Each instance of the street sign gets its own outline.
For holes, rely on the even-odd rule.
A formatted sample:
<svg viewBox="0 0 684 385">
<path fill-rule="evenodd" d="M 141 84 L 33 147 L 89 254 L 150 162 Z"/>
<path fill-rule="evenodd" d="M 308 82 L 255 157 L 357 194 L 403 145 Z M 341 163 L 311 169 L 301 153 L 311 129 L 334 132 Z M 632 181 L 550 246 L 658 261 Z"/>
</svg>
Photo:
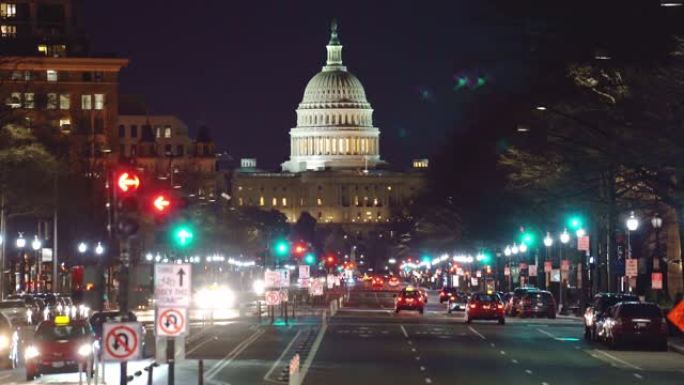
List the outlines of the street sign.
<svg viewBox="0 0 684 385">
<path fill-rule="evenodd" d="M 185 334 L 187 331 L 187 309 L 183 308 L 157 308 L 156 331 L 158 336 L 176 337 Z"/>
<path fill-rule="evenodd" d="M 638 260 L 633 258 L 629 259 L 625 259 L 625 276 L 630 277 L 636 277 L 638 274 Z"/>
<path fill-rule="evenodd" d="M 590 241 L 589 236 L 582 236 L 584 237 L 579 237 L 577 240 L 577 250 L 584 251 L 589 251 L 590 246 Z"/>
<path fill-rule="evenodd" d="M 300 288 L 309 288 L 310 286 L 311 279 L 309 278 L 299 278 L 298 282 Z"/>
<path fill-rule="evenodd" d="M 561 261 L 561 271 L 565 272 L 569 271 L 569 267 L 570 265 L 569 260 L 565 259 Z"/>
<path fill-rule="evenodd" d="M 663 289 L 663 274 L 660 272 L 653 272 L 651 276 L 652 282 L 652 289 Z"/>
<path fill-rule="evenodd" d="M 676 326 L 681 330 L 679 331 L 684 331 L 684 300 L 682 300 L 667 314 L 667 318 Z"/>
<path fill-rule="evenodd" d="M 328 289 L 333 289 L 334 285 L 335 279 L 334 275 L 329 274 L 326 278 L 327 286 Z"/>
<path fill-rule="evenodd" d="M 281 296 L 280 291 L 272 290 L 265 292 L 265 301 L 266 305 L 271 306 L 279 305 L 281 301 Z"/>
<path fill-rule="evenodd" d="M 510 276 L 511 274 L 510 267 L 506 266 L 504 269 L 504 275 L 506 276 Z"/>
<path fill-rule="evenodd" d="M 103 328 L 103 360 L 108 361 L 126 361 L 140 358 L 141 335 L 142 325 L 136 322 L 129 322 L 125 323 L 104 323 Z"/>
<path fill-rule="evenodd" d="M 530 277 L 536 277 L 537 275 L 537 265 L 529 265 L 528 268 L 528 272 Z"/>
<path fill-rule="evenodd" d="M 481 270 L 477 270 L 476 272 L 476 276 L 477 278 L 481 278 L 482 276 L 482 272 Z"/>
<path fill-rule="evenodd" d="M 471 286 L 477 286 L 479 285 L 479 281 L 478 278 L 472 277 L 471 278 Z"/>
<path fill-rule="evenodd" d="M 551 274 L 551 282 L 560 282 L 561 278 L 560 270 L 558 269 L 552 269 Z"/>
<path fill-rule="evenodd" d="M 264 273 L 264 277 L 265 287 L 268 288 L 276 288 L 280 287 L 280 282 L 281 276 L 279 272 L 277 271 L 270 270 L 266 270 Z"/>
<path fill-rule="evenodd" d="M 280 275 L 279 281 L 280 285 L 280 287 L 289 287 L 290 285 L 290 271 L 287 269 L 279 269 L 278 272 Z"/>
<path fill-rule="evenodd" d="M 283 302 L 288 302 L 289 300 L 288 293 L 288 289 L 281 289 L 280 292 L 280 301 Z"/>
<path fill-rule="evenodd" d="M 544 272 L 547 273 L 551 273 L 553 269 L 552 265 L 553 266 L 551 261 L 545 261 L 544 264 Z"/>
<path fill-rule="evenodd" d="M 154 279 L 155 285 L 155 304 L 159 307 L 189 307 L 191 303 L 191 264 L 157 264 L 155 267 L 155 275 Z"/>
<path fill-rule="evenodd" d="M 462 276 L 464 275 L 464 271 L 463 268 L 459 267 L 456 269 L 457 275 Z"/>
<path fill-rule="evenodd" d="M 310 266 L 308 265 L 299 265 L 299 277 L 300 279 L 305 278 L 309 278 L 310 276 Z"/>
<path fill-rule="evenodd" d="M 320 296 L 323 295 L 323 282 L 319 279 L 312 279 L 311 281 L 311 285 L 310 290 L 312 295 L 316 296 Z"/>
</svg>

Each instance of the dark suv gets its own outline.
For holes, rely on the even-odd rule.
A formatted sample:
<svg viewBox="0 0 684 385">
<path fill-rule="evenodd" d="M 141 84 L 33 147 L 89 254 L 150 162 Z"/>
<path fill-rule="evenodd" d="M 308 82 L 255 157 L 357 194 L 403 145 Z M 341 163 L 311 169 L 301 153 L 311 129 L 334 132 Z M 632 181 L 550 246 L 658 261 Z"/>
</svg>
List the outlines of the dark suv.
<svg viewBox="0 0 684 385">
<path fill-rule="evenodd" d="M 523 294 L 522 294 L 520 299 L 515 306 L 514 311 L 517 314 L 521 317 L 529 317 L 533 316 L 537 317 L 541 316 L 553 319 L 556 318 L 556 302 L 552 295 L 549 291 L 531 290 Z"/>
<path fill-rule="evenodd" d="M 518 288 L 514 289 L 513 293 L 510 297 L 508 301 L 505 305 L 505 311 L 507 315 L 515 316 L 517 313 L 518 304 L 524 294 L 533 291 L 538 291 L 538 289 L 534 287 L 526 287 L 524 288 Z"/>
<path fill-rule="evenodd" d="M 612 306 L 618 303 L 627 301 L 630 302 L 638 302 L 639 300 L 637 296 L 632 294 L 616 293 L 599 293 L 594 296 L 591 304 L 587 308 L 584 315 L 585 335 L 584 333 L 585 339 L 596 341 L 598 336 L 597 337 L 596 323 L 606 316 L 606 311 Z"/>
</svg>

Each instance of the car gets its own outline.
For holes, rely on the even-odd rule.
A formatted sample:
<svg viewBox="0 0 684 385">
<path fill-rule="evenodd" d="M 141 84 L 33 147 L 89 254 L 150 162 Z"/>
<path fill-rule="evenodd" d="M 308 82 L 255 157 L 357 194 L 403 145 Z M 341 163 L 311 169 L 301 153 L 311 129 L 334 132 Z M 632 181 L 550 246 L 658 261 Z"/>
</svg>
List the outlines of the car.
<svg viewBox="0 0 684 385">
<path fill-rule="evenodd" d="M 468 294 L 461 292 L 457 292 L 452 294 L 451 294 L 448 300 L 447 307 L 447 311 L 450 315 L 454 310 L 461 311 L 465 311 L 467 306 L 468 300 Z"/>
<path fill-rule="evenodd" d="M 18 333 L 11 321 L 4 315 L 0 314 L 0 367 L 4 369 L 12 369 L 17 367 L 19 360 L 18 348 L 19 346 L 19 338 Z"/>
<path fill-rule="evenodd" d="M 488 293 L 478 292 L 472 294 L 468 302 L 465 315 L 465 322 L 470 323 L 474 320 L 497 320 L 500 325 L 505 324 L 505 320 L 504 305 L 497 294 L 493 293 Z"/>
<path fill-rule="evenodd" d="M 585 330 L 584 335 L 585 339 L 589 340 L 596 341 L 598 337 L 596 327 L 597 323 L 602 323 L 602 320 L 605 316 L 607 309 L 616 304 L 623 301 L 638 302 L 639 300 L 636 295 L 627 293 L 597 293 L 594 297 L 590 305 L 586 309 L 584 315 L 584 324 Z"/>
<path fill-rule="evenodd" d="M 39 316 L 37 308 L 27 305 L 23 299 L 11 299 L 13 300 L 0 301 L 0 313 L 4 315 L 15 325 L 30 325 L 39 320 L 35 317 Z"/>
<path fill-rule="evenodd" d="M 418 290 L 411 288 L 407 288 L 400 291 L 396 297 L 395 304 L 395 313 L 399 313 L 399 311 L 404 310 L 412 310 L 417 311 L 421 314 L 424 314 L 424 309 L 425 301 L 422 293 Z"/>
<path fill-rule="evenodd" d="M 400 280 L 399 278 L 395 276 L 391 276 L 388 281 L 388 285 L 391 287 L 396 287 L 400 285 Z"/>
<path fill-rule="evenodd" d="M 384 286 L 384 280 L 382 277 L 376 276 L 377 277 L 373 277 L 371 281 L 372 288 L 383 288 Z"/>
<path fill-rule="evenodd" d="M 448 301 L 450 297 L 456 293 L 457 289 L 452 287 L 448 287 L 444 286 L 440 291 L 439 294 L 439 298 L 440 304 L 441 304 Z"/>
<path fill-rule="evenodd" d="M 516 288 L 513 292 L 508 301 L 505 305 L 505 310 L 507 315 L 515 316 L 516 314 L 518 302 L 519 302 L 523 295 L 530 291 L 539 290 L 535 287 L 525 287 L 523 288 Z"/>
<path fill-rule="evenodd" d="M 54 320 L 42 321 L 37 327 L 33 341 L 26 349 L 24 356 L 25 358 L 26 380 L 31 381 L 44 373 L 60 373 L 77 372 L 86 368 L 92 375 L 95 350 L 95 335 L 89 323 L 84 320 L 72 320 L 66 315 L 56 316 Z"/>
<path fill-rule="evenodd" d="M 539 290 L 532 290 L 523 294 L 515 306 L 515 313 L 522 317 L 536 317 L 543 316 L 552 319 L 556 318 L 556 302 L 551 292 Z"/>
<path fill-rule="evenodd" d="M 639 345 L 646 345 L 655 347 L 660 350 L 668 350 L 667 337 L 667 333 L 668 327 L 662 311 L 656 304 L 652 303 L 630 302 L 621 302 L 612 306 L 607 310 L 606 315 L 603 321 L 597 324 L 597 332 L 602 341 L 606 343 L 613 349 L 617 349 L 622 347 L 629 343 Z"/>
<path fill-rule="evenodd" d="M 138 322 L 137 316 L 133 312 L 129 311 L 124 319 L 123 313 L 119 311 L 102 311 L 93 313 L 89 320 L 90 325 L 92 328 L 96 339 L 101 345 L 104 322 Z M 146 341 L 146 330 L 143 326 L 142 330 L 141 341 L 141 351 L 146 358 L 149 354 L 147 350 L 149 347 Z"/>
</svg>

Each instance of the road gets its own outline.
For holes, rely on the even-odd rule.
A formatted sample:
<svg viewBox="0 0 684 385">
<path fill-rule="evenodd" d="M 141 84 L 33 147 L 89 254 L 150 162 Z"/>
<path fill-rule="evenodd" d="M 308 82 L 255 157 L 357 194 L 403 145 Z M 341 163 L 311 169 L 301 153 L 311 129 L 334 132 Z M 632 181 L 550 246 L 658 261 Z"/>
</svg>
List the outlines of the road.
<svg viewBox="0 0 684 385">
<path fill-rule="evenodd" d="M 305 385 L 392 384 L 546 384 L 551 385 L 574 384 L 681 384 L 684 377 L 684 356 L 673 352 L 635 351 L 611 351 L 601 345 L 587 343 L 582 338 L 583 330 L 578 319 L 508 319 L 506 325 L 486 322 L 463 323 L 462 313 L 447 314 L 432 292 L 424 316 L 412 311 L 394 314 L 392 293 L 381 291 L 351 292 L 348 304 L 323 326 L 315 311 L 286 325 L 281 321 L 273 325 L 257 325 L 251 320 L 233 320 L 210 326 L 194 327 L 185 347 L 188 359 L 179 361 L 176 368 L 176 384 L 197 384 L 198 358 L 203 358 L 205 383 L 210 385 L 285 384 L 287 363 L 295 353 L 301 353 Z M 0 384 L 22 384 L 23 372 L 21 368 L 11 371 L 0 371 Z M 77 382 L 76 374 L 43 376 L 32 384 Z M 154 384 L 167 384 L 167 365 L 163 365 L 154 372 Z M 107 384 L 118 384 L 118 371 L 113 363 L 106 370 Z M 145 366 L 150 360 L 129 363 L 131 373 Z M 130 384 L 146 384 L 146 378 L 142 376 L 134 379 Z"/>
</svg>

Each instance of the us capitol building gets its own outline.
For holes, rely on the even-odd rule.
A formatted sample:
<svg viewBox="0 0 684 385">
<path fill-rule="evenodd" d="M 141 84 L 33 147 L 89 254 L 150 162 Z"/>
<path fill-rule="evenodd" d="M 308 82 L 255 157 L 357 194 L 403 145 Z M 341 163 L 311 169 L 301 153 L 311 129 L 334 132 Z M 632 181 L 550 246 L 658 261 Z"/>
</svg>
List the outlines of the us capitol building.
<svg viewBox="0 0 684 385">
<path fill-rule="evenodd" d="M 363 85 L 345 66 L 342 59 L 342 48 L 337 31 L 337 26 L 334 21 L 331 26 L 331 36 L 328 44 L 326 65 L 307 83 L 303 98 L 297 109 L 297 126 L 290 130 L 290 159 L 282 164 L 282 173 L 265 172 L 256 169 L 256 159 L 242 159 L 240 168 L 235 171 L 232 182 L 233 204 L 239 207 L 254 206 L 267 210 L 275 209 L 285 214 L 289 222 L 296 222 L 302 212 L 308 212 L 320 223 L 353 224 L 376 224 L 389 222 L 394 211 L 409 204 L 423 186 L 423 173 L 428 165 L 427 159 L 414 160 L 411 171 L 403 172 L 390 171 L 380 156 L 379 128 L 373 126 L 373 110 L 367 99 Z"/>
</svg>

